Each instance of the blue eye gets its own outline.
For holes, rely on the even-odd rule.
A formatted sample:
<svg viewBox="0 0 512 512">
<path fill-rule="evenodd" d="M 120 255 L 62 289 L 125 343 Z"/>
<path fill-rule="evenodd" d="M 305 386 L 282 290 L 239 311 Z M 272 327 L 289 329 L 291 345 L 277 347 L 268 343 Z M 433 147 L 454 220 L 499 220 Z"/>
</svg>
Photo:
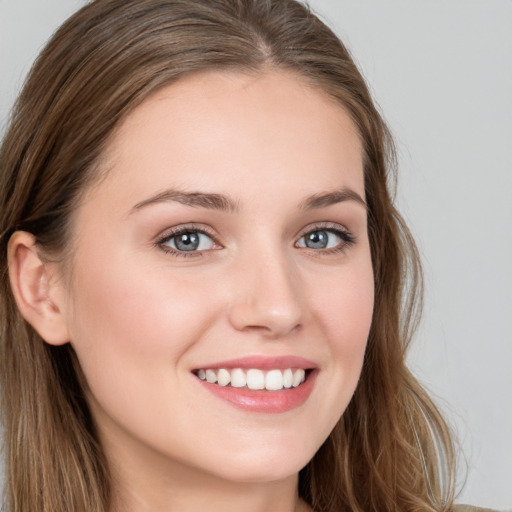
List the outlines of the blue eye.
<svg viewBox="0 0 512 512">
<path fill-rule="evenodd" d="M 301 247 L 316 250 L 342 249 L 347 245 L 353 243 L 354 239 L 350 234 L 337 229 L 333 229 L 317 229 L 304 234 L 297 243 L 297 247 Z"/>
<path fill-rule="evenodd" d="M 185 230 L 167 237 L 158 243 L 161 245 L 179 252 L 190 252 L 203 251 L 211 249 L 214 247 L 215 243 L 211 237 L 205 233 L 195 230 Z"/>
</svg>

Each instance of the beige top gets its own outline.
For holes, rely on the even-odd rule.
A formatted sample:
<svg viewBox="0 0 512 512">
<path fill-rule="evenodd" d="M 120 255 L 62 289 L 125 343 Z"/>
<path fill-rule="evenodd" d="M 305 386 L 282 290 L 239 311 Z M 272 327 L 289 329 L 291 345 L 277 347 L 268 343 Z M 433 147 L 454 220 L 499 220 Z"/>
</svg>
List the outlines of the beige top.
<svg viewBox="0 0 512 512">
<path fill-rule="evenodd" d="M 495 512 L 490 509 L 465 505 L 455 505 L 454 508 L 454 512 Z"/>
</svg>

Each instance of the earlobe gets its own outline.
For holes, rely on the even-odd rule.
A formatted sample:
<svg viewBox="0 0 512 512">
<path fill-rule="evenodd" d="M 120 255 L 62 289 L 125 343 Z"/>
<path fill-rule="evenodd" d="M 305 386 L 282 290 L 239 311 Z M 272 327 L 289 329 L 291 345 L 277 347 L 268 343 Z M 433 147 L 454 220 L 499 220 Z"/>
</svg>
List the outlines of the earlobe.
<svg viewBox="0 0 512 512">
<path fill-rule="evenodd" d="M 61 345 L 69 342 L 69 332 L 59 299 L 63 295 L 55 289 L 60 286 L 53 277 L 50 265 L 41 258 L 36 245 L 34 236 L 28 232 L 17 231 L 10 238 L 8 248 L 9 277 L 12 290 L 18 307 L 22 315 L 46 342 L 52 345 Z"/>
</svg>

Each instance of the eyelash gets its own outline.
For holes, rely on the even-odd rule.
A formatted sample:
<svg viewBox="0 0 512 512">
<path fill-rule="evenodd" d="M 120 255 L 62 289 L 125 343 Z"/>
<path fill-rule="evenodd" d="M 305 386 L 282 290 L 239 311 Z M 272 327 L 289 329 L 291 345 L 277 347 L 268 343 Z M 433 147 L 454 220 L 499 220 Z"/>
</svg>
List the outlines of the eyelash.
<svg viewBox="0 0 512 512">
<path fill-rule="evenodd" d="M 174 256 L 186 258 L 191 257 L 199 257 L 204 255 L 207 251 L 178 251 L 166 245 L 164 245 L 174 238 L 184 234 L 194 233 L 206 235 L 211 238 L 215 245 L 220 245 L 217 240 L 214 234 L 204 227 L 199 227 L 193 224 L 179 227 L 173 229 L 157 240 L 156 244 L 161 250 Z"/>
<path fill-rule="evenodd" d="M 299 238 L 299 240 L 315 232 L 324 231 L 335 234 L 337 236 L 341 239 L 340 243 L 335 247 L 327 249 L 309 249 L 316 255 L 330 255 L 342 253 L 355 244 L 357 240 L 355 235 L 345 228 L 342 228 L 340 225 L 331 223 L 322 223 L 314 226 L 303 232 Z"/>
<path fill-rule="evenodd" d="M 164 245 L 174 238 L 184 234 L 194 233 L 206 235 L 212 239 L 213 243 L 220 246 L 214 234 L 207 229 L 192 224 L 186 226 L 178 227 L 173 229 L 157 240 L 155 245 L 165 252 L 177 257 L 183 258 L 204 256 L 209 251 L 178 251 L 166 245 Z M 300 235 L 299 240 L 313 233 L 320 231 L 324 231 L 335 234 L 341 239 L 340 244 L 335 247 L 327 249 L 313 249 L 304 247 L 314 253 L 325 255 L 335 254 L 344 252 L 356 242 L 356 238 L 352 233 L 336 224 L 328 223 L 324 223 L 312 227 Z"/>
</svg>

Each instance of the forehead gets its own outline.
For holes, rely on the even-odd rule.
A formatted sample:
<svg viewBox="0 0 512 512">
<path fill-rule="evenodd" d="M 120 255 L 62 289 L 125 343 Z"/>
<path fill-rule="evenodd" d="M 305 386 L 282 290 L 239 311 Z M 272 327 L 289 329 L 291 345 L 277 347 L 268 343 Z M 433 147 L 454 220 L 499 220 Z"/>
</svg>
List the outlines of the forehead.
<svg viewBox="0 0 512 512">
<path fill-rule="evenodd" d="M 239 192 L 261 194 L 264 187 L 270 192 L 281 187 L 296 188 L 298 193 L 308 194 L 313 189 L 338 188 L 340 181 L 364 194 L 361 141 L 356 127 L 342 106 L 321 90 L 310 85 L 295 73 L 280 71 L 268 71 L 260 74 L 245 74 L 229 72 L 205 72 L 191 75 L 158 91 L 133 110 L 116 131 L 107 148 L 104 159 L 109 169 L 107 180 L 118 191 L 119 185 L 132 185 L 130 200 L 135 203 L 144 196 L 172 185 L 187 189 L 205 188 L 211 191 L 232 189 L 235 197 Z"/>
</svg>

